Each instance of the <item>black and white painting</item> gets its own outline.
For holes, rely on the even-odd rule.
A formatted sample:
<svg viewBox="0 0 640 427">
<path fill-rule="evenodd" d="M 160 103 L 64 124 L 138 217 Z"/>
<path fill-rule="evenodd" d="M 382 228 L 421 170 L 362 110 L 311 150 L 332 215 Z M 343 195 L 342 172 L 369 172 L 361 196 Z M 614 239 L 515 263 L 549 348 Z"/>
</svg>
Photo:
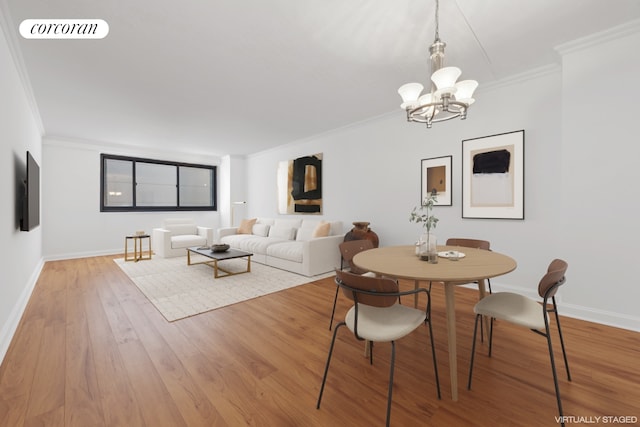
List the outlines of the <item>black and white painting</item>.
<svg viewBox="0 0 640 427">
<path fill-rule="evenodd" d="M 463 174 L 463 191 L 462 218 L 469 218 L 524 219 L 524 130 L 471 139 L 463 140 L 462 166 Z"/>
</svg>

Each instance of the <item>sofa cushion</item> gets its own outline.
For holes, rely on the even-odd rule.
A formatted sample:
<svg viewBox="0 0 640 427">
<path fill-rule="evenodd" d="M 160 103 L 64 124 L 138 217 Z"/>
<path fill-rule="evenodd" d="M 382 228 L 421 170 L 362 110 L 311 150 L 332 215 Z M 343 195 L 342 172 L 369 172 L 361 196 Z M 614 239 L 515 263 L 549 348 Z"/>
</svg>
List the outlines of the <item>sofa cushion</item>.
<svg viewBox="0 0 640 427">
<path fill-rule="evenodd" d="M 285 259 L 290 261 L 302 263 L 303 259 L 303 243 L 298 241 L 289 241 L 285 242 L 275 243 L 268 246 L 266 253 L 269 256 L 277 258 Z"/>
<path fill-rule="evenodd" d="M 285 240 L 277 238 L 268 237 L 250 236 L 249 238 L 239 241 L 239 247 L 236 248 L 256 254 L 266 254 L 268 250 L 268 247 L 276 243 L 285 242 Z"/>
<path fill-rule="evenodd" d="M 179 235 L 171 237 L 171 246 L 173 249 L 180 248 L 186 248 L 192 246 L 201 246 L 207 244 L 207 238 L 197 235 Z"/>
<path fill-rule="evenodd" d="M 257 220 L 256 218 L 252 219 L 243 219 L 240 224 L 237 231 L 238 234 L 252 234 L 252 229 Z"/>
<path fill-rule="evenodd" d="M 242 241 L 254 237 L 253 235 L 247 234 L 231 234 L 233 235 L 228 235 L 221 238 L 219 242 L 229 244 L 232 248 L 241 249 L 241 251 L 243 246 Z"/>
<path fill-rule="evenodd" d="M 296 235 L 296 241 L 306 241 L 311 240 L 313 232 L 315 228 L 306 227 L 302 227 L 297 230 Z"/>
<path fill-rule="evenodd" d="M 197 235 L 197 228 L 195 224 L 165 224 L 165 229 L 169 230 L 172 236 L 185 235 Z"/>
<path fill-rule="evenodd" d="M 268 236 L 271 238 L 275 238 L 285 240 L 294 240 L 295 236 L 296 229 L 295 228 L 283 225 L 275 225 L 270 227 Z"/>
<path fill-rule="evenodd" d="M 256 223 L 255 225 L 254 223 L 252 230 L 252 234 L 259 236 L 266 237 L 267 237 L 269 232 L 270 226 L 269 224 L 260 223 Z"/>
</svg>

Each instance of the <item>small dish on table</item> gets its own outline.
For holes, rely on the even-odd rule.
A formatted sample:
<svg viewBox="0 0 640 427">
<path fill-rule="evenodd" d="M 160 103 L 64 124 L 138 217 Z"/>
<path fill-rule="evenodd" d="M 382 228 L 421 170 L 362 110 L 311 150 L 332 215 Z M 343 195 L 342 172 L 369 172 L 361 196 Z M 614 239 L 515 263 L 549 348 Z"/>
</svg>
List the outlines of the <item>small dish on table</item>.
<svg viewBox="0 0 640 427">
<path fill-rule="evenodd" d="M 438 252 L 438 256 L 443 258 L 452 259 L 456 259 L 464 258 L 465 254 L 463 252 L 451 250 L 449 251 L 444 251 Z"/>
</svg>

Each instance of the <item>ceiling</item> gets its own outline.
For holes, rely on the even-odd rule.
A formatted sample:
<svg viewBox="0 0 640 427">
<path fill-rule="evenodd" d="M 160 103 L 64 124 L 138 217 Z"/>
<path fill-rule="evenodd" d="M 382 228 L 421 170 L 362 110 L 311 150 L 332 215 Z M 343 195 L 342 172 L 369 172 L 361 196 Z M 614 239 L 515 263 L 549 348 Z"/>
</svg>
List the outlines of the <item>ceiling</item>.
<svg viewBox="0 0 640 427">
<path fill-rule="evenodd" d="M 428 47 L 434 39 L 435 0 L 138 0 L 126 2 L 103 0 L 2 0 L 16 31 L 21 20 L 33 18 L 101 18 L 109 24 L 109 35 L 102 40 L 29 40 L 16 36 L 44 127 L 46 136 L 166 149 L 180 149 L 216 155 L 247 155 L 381 115 L 395 113 L 404 121 L 397 89 L 403 83 L 417 81 L 426 85 L 428 76 Z M 481 105 L 481 85 L 559 61 L 555 46 L 640 18 L 639 0 L 440 0 L 440 38 L 447 43 L 446 64 L 459 66 L 463 72 L 461 79 L 476 79 L 481 84 L 474 109 Z"/>
</svg>

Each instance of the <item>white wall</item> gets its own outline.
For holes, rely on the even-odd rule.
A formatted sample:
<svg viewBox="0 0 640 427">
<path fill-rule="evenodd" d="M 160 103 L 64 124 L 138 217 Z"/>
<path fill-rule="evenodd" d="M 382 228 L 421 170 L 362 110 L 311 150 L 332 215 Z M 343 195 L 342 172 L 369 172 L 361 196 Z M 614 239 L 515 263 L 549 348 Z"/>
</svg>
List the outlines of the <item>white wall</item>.
<svg viewBox="0 0 640 427">
<path fill-rule="evenodd" d="M 19 227 L 20 212 L 19 205 L 19 193 L 23 191 L 23 181 L 26 177 L 26 151 L 30 151 L 41 167 L 45 167 L 41 154 L 41 140 L 39 127 L 30 107 L 26 93 L 3 31 L 0 31 L 0 198 L 2 202 L 0 208 L 0 292 L 0 363 L 6 353 L 11 339 L 42 267 L 42 225 L 29 232 L 20 232 Z M 0 27 L 6 25 L 0 12 Z"/>
<path fill-rule="evenodd" d="M 637 34 L 611 43 L 609 54 L 603 58 L 600 46 L 588 45 L 564 60 L 564 68 L 546 68 L 485 88 L 479 93 L 466 121 L 452 121 L 435 125 L 430 131 L 420 125 L 406 123 L 403 112 L 399 110 L 386 116 L 250 156 L 247 160 L 249 205 L 249 216 L 277 216 L 276 169 L 278 161 L 323 152 L 323 180 L 324 218 L 343 220 L 348 226 L 352 221 L 367 220 L 378 234 L 382 245 L 413 244 L 421 230 L 408 220 L 408 213 L 420 200 L 420 159 L 453 154 L 453 207 L 436 207 L 436 215 L 440 220 L 435 233 L 442 242 L 449 237 L 472 237 L 490 240 L 493 250 L 508 254 L 518 260 L 518 268 L 512 273 L 492 280 L 495 289 L 513 289 L 535 297 L 538 282 L 552 258 L 564 258 L 569 262 L 568 283 L 558 296 L 565 314 L 640 331 L 637 303 L 640 298 L 633 261 L 638 252 L 631 241 L 638 202 L 633 186 L 640 177 L 631 145 L 636 142 L 633 115 L 635 100 L 629 95 L 640 92 L 640 84 L 637 79 L 640 57 L 631 54 L 640 43 Z M 525 220 L 461 219 L 461 140 L 525 129 Z M 602 243 L 598 248 L 608 253 L 596 259 L 594 243 Z"/>
<path fill-rule="evenodd" d="M 549 263 L 548 255 L 529 248 L 545 245 L 555 235 L 550 227 L 553 212 L 541 205 L 542 201 L 553 204 L 559 197 L 547 190 L 559 176 L 559 161 L 553 155 L 560 145 L 560 117 L 552 111 L 541 107 L 531 98 L 544 97 L 559 107 L 561 74 L 557 70 L 517 84 L 518 94 L 513 89 L 513 85 L 505 85 L 478 95 L 480 99 L 465 121 L 457 120 L 439 124 L 428 130 L 422 125 L 407 123 L 403 112 L 399 110 L 386 116 L 284 147 L 250 156 L 247 163 L 250 207 L 251 214 L 257 216 L 276 216 L 276 195 L 275 169 L 278 161 L 318 152 L 323 152 L 323 182 L 324 218 L 340 219 L 348 226 L 354 221 L 371 221 L 371 227 L 379 236 L 382 245 L 412 244 L 421 232 L 420 226 L 408 221 L 409 213 L 420 201 L 420 159 L 453 155 L 453 207 L 437 206 L 434 213 L 440 220 L 434 233 L 443 241 L 450 237 L 476 237 L 491 240 L 493 250 L 506 252 L 520 260 L 527 259 L 507 280 L 512 283 L 529 283 Z M 525 129 L 525 167 L 526 221 L 461 219 L 461 165 L 462 139 Z M 502 105 L 516 105 L 520 96 L 528 100 L 522 107 L 505 109 Z M 544 165 L 546 172 L 539 168 L 534 165 Z"/>
<path fill-rule="evenodd" d="M 637 97 L 640 93 L 640 57 L 638 51 L 640 31 L 610 40 L 606 32 L 583 42 L 563 46 L 563 146 L 562 163 L 564 195 L 563 244 L 571 255 L 572 282 L 576 285 L 566 289 L 565 302 L 592 309 L 590 315 L 606 317 L 610 311 L 629 318 L 629 322 L 637 322 L 640 297 L 637 268 L 639 251 L 637 247 L 638 222 L 637 214 L 640 210 L 639 192 L 637 186 L 640 181 Z M 599 44 L 592 44 L 590 40 L 607 40 Z"/>
<path fill-rule="evenodd" d="M 219 168 L 219 185 L 220 189 L 218 201 L 220 205 L 219 211 L 220 215 L 220 223 L 222 227 L 237 226 L 242 218 L 246 213 L 246 204 L 239 205 L 238 202 L 246 202 L 246 158 L 239 156 L 223 156 L 221 160 L 221 164 Z"/>
<path fill-rule="evenodd" d="M 154 152 L 128 147 L 93 143 L 89 141 L 66 141 L 58 139 L 45 138 L 43 142 L 43 160 L 47 166 L 42 172 L 42 200 L 43 252 L 46 259 L 55 259 L 81 257 L 103 254 L 123 253 L 124 249 L 124 237 L 139 229 L 151 233 L 152 228 L 160 227 L 164 218 L 192 218 L 200 225 L 216 228 L 220 226 L 218 211 L 166 212 L 100 212 L 100 154 L 104 153 L 201 164 L 219 165 L 220 159 L 216 157 L 181 153 Z"/>
</svg>

